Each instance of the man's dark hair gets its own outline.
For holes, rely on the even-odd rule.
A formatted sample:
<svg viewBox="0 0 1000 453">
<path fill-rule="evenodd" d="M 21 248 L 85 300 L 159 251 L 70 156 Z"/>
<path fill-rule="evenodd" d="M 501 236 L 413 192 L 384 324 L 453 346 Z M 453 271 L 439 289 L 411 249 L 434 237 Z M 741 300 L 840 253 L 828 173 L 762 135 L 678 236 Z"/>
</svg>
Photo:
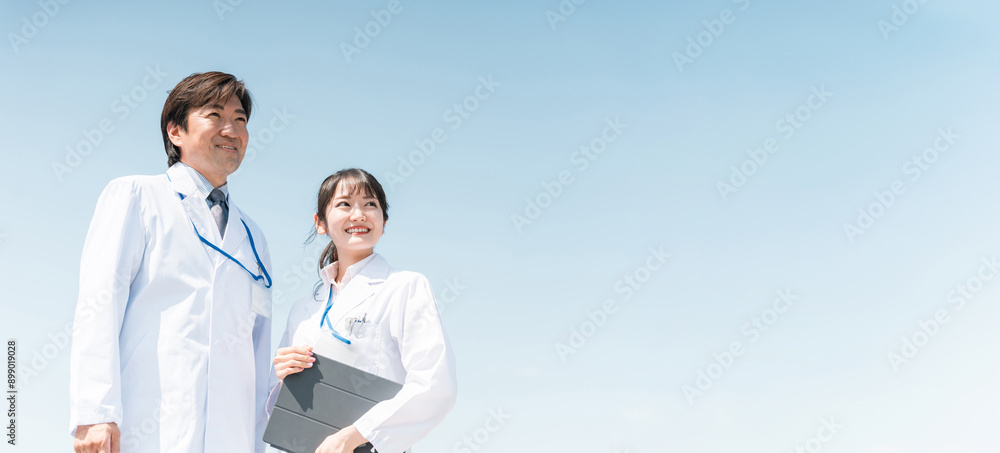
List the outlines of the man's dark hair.
<svg viewBox="0 0 1000 453">
<path fill-rule="evenodd" d="M 187 131 L 187 119 L 190 111 L 214 103 L 224 104 L 231 96 L 237 96 L 248 118 L 250 117 L 252 105 L 251 95 L 243 83 L 234 76 L 225 72 L 209 72 L 192 74 L 180 82 L 170 92 L 165 102 L 161 116 L 161 131 L 168 160 L 168 168 L 180 160 L 182 150 L 174 146 L 168 137 L 167 128 L 171 122 L 179 126 L 182 130 Z"/>
</svg>

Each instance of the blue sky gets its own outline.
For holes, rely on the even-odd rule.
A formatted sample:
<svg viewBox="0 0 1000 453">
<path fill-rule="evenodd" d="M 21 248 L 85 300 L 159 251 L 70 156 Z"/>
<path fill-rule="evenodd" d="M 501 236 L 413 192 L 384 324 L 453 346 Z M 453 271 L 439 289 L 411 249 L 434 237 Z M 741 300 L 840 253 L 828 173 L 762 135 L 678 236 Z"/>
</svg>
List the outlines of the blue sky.
<svg viewBox="0 0 1000 453">
<path fill-rule="evenodd" d="M 983 1 L 706 2 L 510 1 L 506 2 L 402 1 L 387 25 L 372 25 L 389 1 L 267 3 L 223 0 L 161 4 L 5 2 L 0 6 L 0 123 L 5 169 L 0 184 L 0 272 L 5 283 L 0 331 L 19 343 L 22 373 L 37 355 L 38 373 L 20 391 L 19 442 L 28 451 L 51 451 L 68 446 L 68 350 L 60 334 L 72 320 L 83 240 L 100 190 L 114 177 L 165 171 L 158 119 L 166 91 L 190 73 L 222 69 L 245 80 L 257 101 L 249 127 L 256 146 L 230 181 L 232 193 L 266 232 L 283 302 L 275 307 L 275 326 L 283 326 L 291 302 L 308 294 L 314 282 L 317 244 L 306 245 L 319 184 L 328 174 L 353 165 L 371 171 L 389 188 L 390 222 L 378 250 L 397 268 L 423 272 L 434 285 L 457 356 L 461 395 L 453 413 L 417 447 L 418 451 L 461 451 L 467 436 L 479 451 L 786 452 L 799 446 L 858 453 L 997 451 L 1000 413 L 999 283 L 986 263 L 1000 252 L 999 154 L 999 4 Z M 719 362 L 730 364 L 698 397 L 684 391 Z M 902 337 L 923 343 L 906 363 L 890 362 L 890 353 L 904 354 Z M 794 303 L 781 314 L 767 312 L 780 290 L 794 293 Z M 379 31 L 347 58 L 342 46 L 355 45 L 356 29 Z M 509 415 L 496 433 L 484 430 L 492 411 Z M 652 248 L 669 254 L 662 266 L 649 267 Z M 751 334 L 754 317 L 772 321 L 759 336 Z M 744 351 L 729 362 L 722 353 L 735 341 Z M 858 226 L 859 211 L 879 214 L 864 229 Z M 432 153 L 418 149 L 439 130 Z M 960 286 L 980 288 L 957 303 Z M 755 154 L 770 139 L 775 153 Z M 722 197 L 720 180 L 737 190 Z M 734 167 L 746 180 L 734 185 Z M 948 321 L 928 323 L 940 311 Z M 675 53 L 691 59 L 679 67 Z"/>
</svg>

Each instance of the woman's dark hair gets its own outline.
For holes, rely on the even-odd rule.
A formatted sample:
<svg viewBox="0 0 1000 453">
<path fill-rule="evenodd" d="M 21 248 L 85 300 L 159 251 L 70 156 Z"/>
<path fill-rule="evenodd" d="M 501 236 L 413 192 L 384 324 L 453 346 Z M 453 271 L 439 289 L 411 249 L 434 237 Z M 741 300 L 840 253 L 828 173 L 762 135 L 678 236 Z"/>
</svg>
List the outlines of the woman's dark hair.
<svg viewBox="0 0 1000 453">
<path fill-rule="evenodd" d="M 377 199 L 381 208 L 384 222 L 388 220 L 388 206 L 384 189 L 374 176 L 364 170 L 356 168 L 349 168 L 337 172 L 327 177 L 320 186 L 319 190 L 316 214 L 321 222 L 326 222 L 326 208 L 336 194 L 339 185 L 344 184 L 349 188 L 348 195 L 362 194 L 367 197 L 373 197 Z M 332 240 L 324 249 L 320 256 L 318 266 L 320 270 L 338 260 L 337 250 Z M 310 242 L 316 237 L 315 228 L 306 243 Z"/>
<path fill-rule="evenodd" d="M 230 97 L 237 96 L 249 120 L 252 107 L 251 95 L 242 81 L 230 74 L 219 72 L 194 73 L 180 82 L 169 93 L 162 110 L 161 117 L 161 132 L 168 160 L 168 168 L 180 160 L 182 150 L 174 146 L 170 140 L 167 131 L 168 126 L 171 122 L 177 125 L 183 130 L 187 131 L 187 119 L 190 111 L 217 102 L 225 103 Z"/>
</svg>

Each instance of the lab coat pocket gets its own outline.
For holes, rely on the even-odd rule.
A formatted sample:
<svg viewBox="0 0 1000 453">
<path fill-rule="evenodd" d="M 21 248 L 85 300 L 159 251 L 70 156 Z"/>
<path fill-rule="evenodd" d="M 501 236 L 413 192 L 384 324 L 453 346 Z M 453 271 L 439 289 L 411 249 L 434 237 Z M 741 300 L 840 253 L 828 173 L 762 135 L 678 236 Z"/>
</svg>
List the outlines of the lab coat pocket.
<svg viewBox="0 0 1000 453">
<path fill-rule="evenodd" d="M 359 340 L 363 340 L 368 337 L 372 335 L 375 330 L 373 326 L 374 323 L 369 321 L 362 322 L 358 321 L 356 325 L 353 329 L 353 337 Z"/>
<path fill-rule="evenodd" d="M 371 321 L 367 321 L 358 325 L 353 331 L 353 335 L 348 337 L 357 348 L 359 355 L 354 365 L 357 368 L 368 372 L 377 374 L 380 354 L 381 350 L 381 325 Z"/>
<path fill-rule="evenodd" d="M 348 365 L 352 365 L 356 363 L 363 352 L 354 341 L 349 345 L 334 337 L 329 331 L 317 330 L 313 341 L 310 343 L 313 347 L 313 352 Z"/>
</svg>

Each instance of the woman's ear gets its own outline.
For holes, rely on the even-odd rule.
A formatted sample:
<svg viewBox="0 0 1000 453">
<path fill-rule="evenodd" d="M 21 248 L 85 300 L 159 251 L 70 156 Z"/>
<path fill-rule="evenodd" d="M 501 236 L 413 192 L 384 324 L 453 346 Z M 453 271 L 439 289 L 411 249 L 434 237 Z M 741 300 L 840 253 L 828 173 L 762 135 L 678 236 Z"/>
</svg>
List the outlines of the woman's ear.
<svg viewBox="0 0 1000 453">
<path fill-rule="evenodd" d="M 326 230 L 319 218 L 318 214 L 314 214 L 314 222 L 316 229 L 317 234 L 321 235 L 325 235 L 326 234 Z"/>
</svg>

